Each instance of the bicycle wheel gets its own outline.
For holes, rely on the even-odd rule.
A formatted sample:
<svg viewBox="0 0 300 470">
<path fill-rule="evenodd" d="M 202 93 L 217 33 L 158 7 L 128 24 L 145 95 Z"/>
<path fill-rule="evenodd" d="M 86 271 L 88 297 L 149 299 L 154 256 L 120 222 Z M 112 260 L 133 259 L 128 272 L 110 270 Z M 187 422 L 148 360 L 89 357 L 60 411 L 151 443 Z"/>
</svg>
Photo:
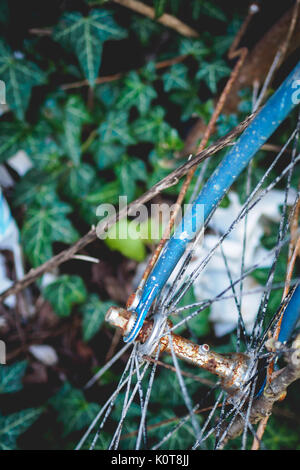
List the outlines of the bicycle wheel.
<svg viewBox="0 0 300 470">
<path fill-rule="evenodd" d="M 160 258 L 160 267 L 165 268 L 164 287 L 156 295 L 140 324 L 135 316 L 122 309 L 110 309 L 106 319 L 112 324 L 121 328 L 125 339 L 130 340 L 104 368 L 100 370 L 89 386 L 109 369 L 113 369 L 122 355 L 126 356 L 126 364 L 117 386 L 93 421 L 77 447 L 118 449 L 141 448 L 161 449 L 204 448 L 249 448 L 255 440 L 260 440 L 256 427 L 257 422 L 269 415 L 273 404 L 279 396 L 298 376 L 297 368 L 299 340 L 295 340 L 295 328 L 300 309 L 299 279 L 292 269 L 299 247 L 298 239 L 299 233 L 295 226 L 299 212 L 299 141 L 300 119 L 278 153 L 255 180 L 250 159 L 238 178 L 234 177 L 234 185 L 229 194 L 228 207 L 216 207 L 222 200 L 217 198 L 201 232 L 204 237 L 196 236 L 182 255 L 175 271 L 165 265 L 173 263 L 163 253 Z M 284 384 L 271 379 L 276 391 L 272 399 L 264 393 L 269 382 L 270 368 L 280 365 L 283 354 L 289 363 L 283 371 L 294 369 Z M 277 342 L 270 340 L 282 318 L 282 311 L 284 319 Z M 206 330 L 208 315 L 215 325 L 214 334 Z M 202 184 L 203 172 L 200 172 L 196 187 Z"/>
</svg>

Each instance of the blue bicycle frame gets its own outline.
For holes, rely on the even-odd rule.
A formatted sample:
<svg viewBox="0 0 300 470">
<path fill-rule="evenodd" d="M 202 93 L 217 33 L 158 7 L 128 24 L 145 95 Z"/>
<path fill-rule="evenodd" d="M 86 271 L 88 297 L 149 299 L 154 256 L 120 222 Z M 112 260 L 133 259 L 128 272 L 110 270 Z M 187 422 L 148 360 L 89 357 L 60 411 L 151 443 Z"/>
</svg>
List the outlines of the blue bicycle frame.
<svg viewBox="0 0 300 470">
<path fill-rule="evenodd" d="M 199 231 L 239 175 L 247 166 L 256 153 L 297 104 L 297 95 L 295 91 L 295 86 L 300 78 L 300 61 L 294 69 L 253 120 L 234 146 L 227 154 L 211 176 L 198 195 L 191 208 L 185 215 L 180 224 L 166 245 L 144 286 L 138 305 L 134 309 L 137 317 L 133 327 L 129 334 L 124 339 L 125 343 L 134 341 L 138 334 L 153 302 L 164 286 L 185 251 L 188 244 Z M 290 329 L 289 324 L 294 324 L 300 316 L 300 287 L 294 292 L 292 304 L 286 309 L 281 329 L 281 338 L 285 341 Z M 204 220 L 196 216 L 198 207 L 204 208 Z"/>
</svg>

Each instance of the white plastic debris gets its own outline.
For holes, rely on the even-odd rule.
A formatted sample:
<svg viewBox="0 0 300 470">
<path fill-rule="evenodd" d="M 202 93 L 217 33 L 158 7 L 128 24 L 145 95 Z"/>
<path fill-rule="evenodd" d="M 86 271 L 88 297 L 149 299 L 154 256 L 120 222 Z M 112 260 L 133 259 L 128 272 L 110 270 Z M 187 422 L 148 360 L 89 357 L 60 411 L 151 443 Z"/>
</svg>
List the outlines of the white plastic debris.
<svg viewBox="0 0 300 470">
<path fill-rule="evenodd" d="M 5 258 L 4 256 L 0 254 L 0 293 L 3 292 L 10 287 L 14 283 L 7 276 L 6 271 Z M 15 305 L 15 298 L 14 296 L 10 296 L 5 299 L 5 303 L 8 307 L 13 308 Z"/>
<path fill-rule="evenodd" d="M 7 324 L 7 323 L 6 319 L 2 316 L 0 316 L 0 330 L 4 328 L 6 328 Z"/>
<path fill-rule="evenodd" d="M 0 189 L 0 250 L 8 250 L 12 252 L 14 257 L 14 262 L 17 280 L 24 276 L 22 261 L 21 249 L 19 241 L 19 233 L 18 228 L 12 216 L 8 205 L 3 195 L 1 188 Z M 4 258 L 2 257 L 0 264 L 0 293 L 4 292 L 11 284 L 11 280 L 8 279 L 6 273 Z M 11 296 L 6 299 L 5 303 L 12 308 L 15 304 L 15 298 Z"/>
<path fill-rule="evenodd" d="M 4 165 L 0 165 L 0 250 L 7 250 L 13 253 L 15 273 L 17 280 L 22 278 L 24 275 L 22 252 L 19 238 L 19 230 L 16 223 L 11 214 L 10 209 L 6 200 L 4 197 L 1 187 L 10 187 L 14 185 L 14 181 Z M 7 164 L 16 172 L 22 177 L 33 165 L 27 154 L 22 149 L 8 159 Z M 7 276 L 4 256 L 0 256 L 0 293 L 4 292 L 7 289 L 14 283 Z M 28 313 L 33 314 L 34 310 L 28 289 L 24 291 L 27 301 Z M 3 302 L 12 309 L 16 304 L 16 300 L 15 296 L 9 296 Z"/>
<path fill-rule="evenodd" d="M 201 274 L 194 284 L 194 293 L 197 301 L 215 297 L 230 286 L 229 271 L 233 282 L 241 276 L 241 266 L 243 254 L 244 231 L 245 223 L 243 219 L 225 239 L 222 244 L 223 254 L 220 247 L 212 257 L 206 268 Z M 280 205 L 284 204 L 284 191 L 273 190 L 268 193 L 247 213 L 247 227 L 246 246 L 244 262 L 244 271 L 257 263 L 262 267 L 270 267 L 273 256 L 268 256 L 268 251 L 262 246 L 260 241 L 269 222 L 280 222 Z M 193 270 L 199 264 L 199 260 L 203 259 L 217 243 L 219 239 L 229 228 L 232 222 L 240 213 L 242 206 L 236 193 L 230 191 L 229 195 L 230 205 L 226 208 L 218 207 L 209 225 L 214 233 L 205 235 L 202 246 L 196 247 L 194 259 L 188 269 Z M 238 320 L 238 311 L 235 299 L 231 298 L 215 302 L 211 306 L 210 319 L 213 323 L 216 336 L 222 336 L 230 332 L 236 327 Z M 255 320 L 262 296 L 261 291 L 245 296 L 242 301 L 241 311 L 247 332 L 250 333 Z M 259 284 L 249 275 L 243 281 L 243 293 L 259 289 Z M 296 194 L 292 189 L 288 195 L 288 205 L 292 204 L 295 200 Z M 240 299 L 240 288 L 238 283 L 235 288 L 238 303 Z M 225 295 L 232 296 L 232 290 L 228 289 Z M 224 254 L 227 262 L 227 269 L 224 258 Z"/>
<path fill-rule="evenodd" d="M 32 162 L 27 154 L 24 150 L 19 150 L 15 155 L 8 159 L 7 164 L 12 168 L 21 176 L 24 176 L 33 166 Z"/>
<path fill-rule="evenodd" d="M 49 273 L 47 272 L 42 276 L 41 281 L 41 287 L 44 288 L 48 285 L 55 281 L 57 279 L 57 275 L 56 274 L 49 272 Z"/>
<path fill-rule="evenodd" d="M 31 345 L 29 348 L 30 353 L 39 361 L 44 364 L 48 366 L 52 366 L 56 364 L 58 362 L 58 358 L 57 354 L 55 350 L 52 346 L 48 345 Z"/>
<path fill-rule="evenodd" d="M 0 165 L 0 186 L 4 188 L 8 188 L 13 186 L 14 185 L 14 181 L 10 174 L 4 165 Z"/>
</svg>

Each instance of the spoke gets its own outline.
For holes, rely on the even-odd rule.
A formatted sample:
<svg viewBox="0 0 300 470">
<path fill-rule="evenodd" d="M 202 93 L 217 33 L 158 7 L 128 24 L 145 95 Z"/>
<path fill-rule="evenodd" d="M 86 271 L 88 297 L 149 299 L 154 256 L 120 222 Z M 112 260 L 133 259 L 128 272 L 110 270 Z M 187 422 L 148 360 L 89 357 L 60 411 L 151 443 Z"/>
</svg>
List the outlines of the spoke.
<svg viewBox="0 0 300 470">
<path fill-rule="evenodd" d="M 192 401 L 190 397 L 187 389 L 185 385 L 184 381 L 178 361 L 174 351 L 173 340 L 171 335 L 169 333 L 168 338 L 169 336 L 169 342 L 171 350 L 172 357 L 173 363 L 176 369 L 177 378 L 180 385 L 181 390 L 184 401 L 191 415 L 191 419 L 194 430 L 196 436 L 199 436 L 201 433 L 199 425 L 194 412 L 193 409 Z"/>
</svg>

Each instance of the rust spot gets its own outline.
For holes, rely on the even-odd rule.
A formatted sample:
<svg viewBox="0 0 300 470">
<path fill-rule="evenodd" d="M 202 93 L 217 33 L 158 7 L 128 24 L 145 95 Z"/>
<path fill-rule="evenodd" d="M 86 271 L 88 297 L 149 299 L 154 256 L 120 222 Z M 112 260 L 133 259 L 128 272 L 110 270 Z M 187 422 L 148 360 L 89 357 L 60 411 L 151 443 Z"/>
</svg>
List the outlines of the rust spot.
<svg viewBox="0 0 300 470">
<path fill-rule="evenodd" d="M 129 308 L 132 304 L 134 301 L 135 297 L 135 293 L 133 292 L 129 297 L 126 304 L 126 308 Z"/>
</svg>

